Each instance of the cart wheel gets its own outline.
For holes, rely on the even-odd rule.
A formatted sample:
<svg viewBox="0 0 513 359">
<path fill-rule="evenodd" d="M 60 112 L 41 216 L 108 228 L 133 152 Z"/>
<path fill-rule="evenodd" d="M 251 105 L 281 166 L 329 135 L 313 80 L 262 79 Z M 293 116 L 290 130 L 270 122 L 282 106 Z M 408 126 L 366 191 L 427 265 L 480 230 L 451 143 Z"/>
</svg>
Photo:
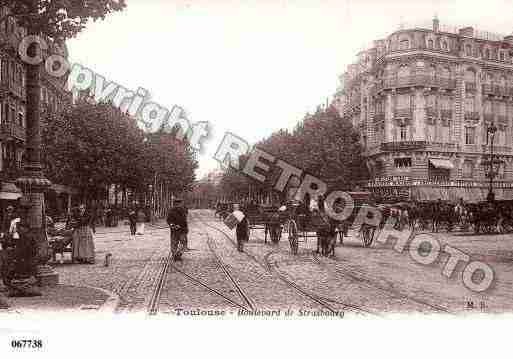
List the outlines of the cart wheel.
<svg viewBox="0 0 513 359">
<path fill-rule="evenodd" d="M 297 255 L 298 251 L 298 234 L 297 225 L 295 221 L 294 220 L 290 220 L 288 224 L 288 237 L 291 249 L 292 254 Z"/>
</svg>

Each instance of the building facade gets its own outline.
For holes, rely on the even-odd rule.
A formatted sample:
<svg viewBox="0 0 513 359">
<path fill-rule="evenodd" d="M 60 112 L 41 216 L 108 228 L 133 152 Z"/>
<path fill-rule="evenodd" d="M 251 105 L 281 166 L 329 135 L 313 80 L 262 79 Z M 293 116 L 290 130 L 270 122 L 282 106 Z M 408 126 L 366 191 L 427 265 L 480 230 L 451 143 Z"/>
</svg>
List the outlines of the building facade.
<svg viewBox="0 0 513 359">
<path fill-rule="evenodd" d="M 495 159 L 500 161 L 494 181 L 494 190 L 497 199 L 513 199 L 513 36 L 502 36 L 481 32 L 469 27 L 458 29 L 442 28 L 437 18 L 429 26 L 403 29 L 394 32 L 384 39 L 374 41 L 372 47 L 358 53 L 358 61 L 350 66 L 340 78 L 342 85 L 335 95 L 333 104 L 345 118 L 349 119 L 360 132 L 366 161 L 371 177 L 365 187 L 385 197 L 433 200 L 437 199 L 477 201 L 485 199 L 488 191 L 488 179 L 491 138 L 487 132 L 493 123 L 497 129 L 493 137 Z"/>
<path fill-rule="evenodd" d="M 8 18 L 0 24 L 0 176 L 2 183 L 2 187 L 0 191 L 0 199 L 13 200 L 20 196 L 19 192 L 13 184 L 14 180 L 20 176 L 26 138 L 26 114 L 25 65 L 18 55 L 18 48 L 21 41 L 26 34 L 26 30 L 18 26 L 13 18 Z M 48 75 L 42 65 L 41 80 L 41 106 L 42 116 L 46 112 L 57 112 L 62 111 L 64 107 L 72 103 L 72 95 L 65 88 L 64 78 L 56 78 Z M 53 185 L 47 195 L 52 205 L 66 208 L 73 190 L 65 186 Z M 66 45 L 60 45 L 48 40 L 49 48 L 44 52 L 43 58 L 55 53 L 68 58 Z M 7 8 L 0 9 L 0 17 L 7 15 Z M 6 203 L 1 203 L 0 207 L 4 207 Z"/>
</svg>

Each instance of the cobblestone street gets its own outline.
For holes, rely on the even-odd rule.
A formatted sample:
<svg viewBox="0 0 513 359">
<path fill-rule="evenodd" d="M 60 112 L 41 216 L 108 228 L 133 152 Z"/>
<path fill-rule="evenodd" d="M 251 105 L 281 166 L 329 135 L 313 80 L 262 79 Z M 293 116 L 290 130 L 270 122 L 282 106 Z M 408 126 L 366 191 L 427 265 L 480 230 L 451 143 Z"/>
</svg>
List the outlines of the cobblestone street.
<svg viewBox="0 0 513 359">
<path fill-rule="evenodd" d="M 513 240 L 511 235 L 482 236 L 440 233 L 435 236 L 442 242 L 450 244 L 470 255 L 472 260 L 483 260 L 494 269 L 496 279 L 494 287 L 480 294 L 471 291 L 463 285 L 459 266 L 450 279 L 443 276 L 442 271 L 446 258 L 427 266 L 415 263 L 406 250 L 402 253 L 395 252 L 390 244 L 375 243 L 369 248 L 364 248 L 352 232 L 342 245 L 337 245 L 335 258 L 326 258 L 314 253 L 316 242 L 312 237 L 306 242 L 301 242 L 298 256 L 291 255 L 285 232 L 279 244 L 265 244 L 263 230 L 253 230 L 243 253 L 237 252 L 233 233 L 209 210 L 197 210 L 190 213 L 189 251 L 185 252 L 183 262 L 171 263 L 165 268 L 169 251 L 169 231 L 164 223 L 148 226 L 145 234 L 131 239 L 126 225 L 113 228 L 100 228 L 95 236 L 97 263 L 93 265 L 73 265 L 66 263 L 55 266 L 62 285 L 95 287 L 117 294 L 120 298 L 117 313 L 133 313 L 144 314 L 152 310 L 161 314 L 177 314 L 184 310 L 223 310 L 229 313 L 237 313 L 241 310 L 294 310 L 297 315 L 300 310 L 312 312 L 379 315 L 384 313 L 405 312 L 440 313 L 500 312 L 511 311 L 513 304 L 510 300 L 513 276 L 511 262 L 513 258 L 511 247 Z M 112 259 L 109 267 L 105 266 L 105 256 L 110 253 Z"/>
</svg>

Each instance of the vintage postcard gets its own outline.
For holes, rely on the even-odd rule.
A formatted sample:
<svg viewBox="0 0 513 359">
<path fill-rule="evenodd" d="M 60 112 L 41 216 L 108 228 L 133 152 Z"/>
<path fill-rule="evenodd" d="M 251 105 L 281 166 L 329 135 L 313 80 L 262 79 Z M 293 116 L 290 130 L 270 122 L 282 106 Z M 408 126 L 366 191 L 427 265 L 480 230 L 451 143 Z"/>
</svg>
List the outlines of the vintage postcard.
<svg viewBox="0 0 513 359">
<path fill-rule="evenodd" d="M 106 355 L 212 355 L 223 341 L 236 343 L 221 347 L 219 355 L 330 355 L 328 349 L 347 355 L 369 350 L 381 356 L 396 342 L 415 352 L 417 343 L 457 336 L 446 343 L 494 340 L 493 356 L 506 341 L 483 325 L 493 319 L 508 323 L 513 304 L 513 1 L 355 0 L 0 0 L 0 353 L 26 353 L 59 357 L 71 353 L 93 355 L 82 346 Z M 479 355 L 478 348 L 459 348 L 449 355 Z"/>
</svg>

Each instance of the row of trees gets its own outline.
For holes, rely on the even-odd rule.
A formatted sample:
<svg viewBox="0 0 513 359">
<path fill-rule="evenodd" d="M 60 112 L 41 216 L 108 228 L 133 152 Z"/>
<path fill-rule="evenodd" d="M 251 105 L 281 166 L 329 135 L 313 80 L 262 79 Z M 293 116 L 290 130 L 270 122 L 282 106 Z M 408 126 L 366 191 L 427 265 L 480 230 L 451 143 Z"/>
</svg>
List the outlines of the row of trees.
<svg viewBox="0 0 513 359">
<path fill-rule="evenodd" d="M 79 189 L 83 199 L 87 201 L 106 199 L 106 189 L 112 185 L 127 198 L 126 193 L 131 192 L 135 199 L 141 199 L 152 191 L 156 193 L 169 193 L 189 190 L 194 180 L 194 171 L 198 167 L 194 152 L 187 142 L 177 140 L 175 136 L 161 131 L 154 133 L 144 133 L 138 126 L 136 120 L 108 103 L 91 104 L 82 99 L 61 114 L 49 113 L 43 115 L 42 138 L 43 149 L 42 156 L 46 176 L 53 182 L 69 185 Z"/>
<path fill-rule="evenodd" d="M 281 129 L 275 132 L 255 145 L 259 149 L 263 150 L 281 160 L 325 181 L 329 187 L 344 190 L 349 190 L 353 189 L 357 181 L 365 179 L 368 175 L 364 160 L 361 155 L 362 148 L 359 134 L 349 121 L 341 117 L 336 109 L 331 107 L 325 108 L 319 107 L 313 115 L 308 114 L 296 126 L 292 131 Z M 225 199 L 240 200 L 249 197 L 267 201 L 270 197 L 284 201 L 285 193 L 274 193 L 273 187 L 282 171 L 278 166 L 272 166 L 266 178 L 265 183 L 261 183 L 245 175 L 241 171 L 231 168 L 226 170 L 220 182 L 220 191 Z M 241 166 L 243 166 L 246 159 L 241 157 Z"/>
</svg>

